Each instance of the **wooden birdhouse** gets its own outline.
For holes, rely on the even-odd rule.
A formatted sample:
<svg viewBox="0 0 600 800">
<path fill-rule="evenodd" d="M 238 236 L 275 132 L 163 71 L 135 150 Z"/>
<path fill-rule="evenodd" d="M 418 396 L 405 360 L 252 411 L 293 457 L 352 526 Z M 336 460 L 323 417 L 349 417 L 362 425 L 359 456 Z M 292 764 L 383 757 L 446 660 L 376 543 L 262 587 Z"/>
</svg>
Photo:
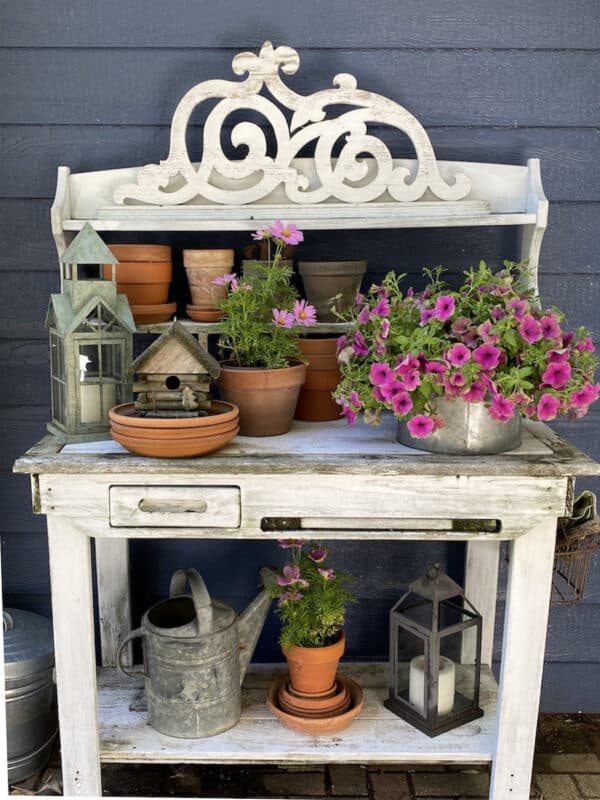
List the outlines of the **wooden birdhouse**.
<svg viewBox="0 0 600 800">
<path fill-rule="evenodd" d="M 60 258 L 61 293 L 51 295 L 45 325 L 49 329 L 51 381 L 52 419 L 47 429 L 64 442 L 90 441 L 106 435 L 109 429 L 108 409 L 131 399 L 132 393 L 128 372 L 133 350 L 132 335 L 136 328 L 126 296 L 117 294 L 116 280 L 103 280 L 102 265 L 119 263 L 90 224 L 86 224 Z"/>
<path fill-rule="evenodd" d="M 131 374 L 137 374 L 137 380 L 134 384 L 134 391 L 138 393 L 135 405 L 137 411 L 151 417 L 195 417 L 205 415 L 210 407 L 212 380 L 218 377 L 220 370 L 219 364 L 180 323 L 174 322 L 172 326 L 148 347 L 131 365 Z"/>
</svg>

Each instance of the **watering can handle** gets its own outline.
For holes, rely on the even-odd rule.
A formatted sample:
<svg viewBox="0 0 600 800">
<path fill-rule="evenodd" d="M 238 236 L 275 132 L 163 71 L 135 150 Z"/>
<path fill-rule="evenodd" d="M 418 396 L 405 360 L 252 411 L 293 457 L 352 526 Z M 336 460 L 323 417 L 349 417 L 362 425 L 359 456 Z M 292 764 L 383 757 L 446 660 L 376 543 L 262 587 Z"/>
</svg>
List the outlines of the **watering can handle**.
<svg viewBox="0 0 600 800">
<path fill-rule="evenodd" d="M 142 637 L 145 635 L 141 627 L 129 632 L 119 645 L 116 656 L 116 666 L 121 673 L 127 677 L 136 678 L 145 678 L 145 673 L 143 672 L 136 671 L 130 672 L 125 669 L 122 664 L 122 653 L 126 645 L 135 638 Z"/>
<path fill-rule="evenodd" d="M 186 582 L 190 585 L 196 616 L 197 630 L 198 634 L 205 634 L 213 632 L 213 608 L 211 599 L 202 576 L 194 568 L 177 570 L 173 575 L 170 582 L 169 597 L 184 595 Z"/>
</svg>

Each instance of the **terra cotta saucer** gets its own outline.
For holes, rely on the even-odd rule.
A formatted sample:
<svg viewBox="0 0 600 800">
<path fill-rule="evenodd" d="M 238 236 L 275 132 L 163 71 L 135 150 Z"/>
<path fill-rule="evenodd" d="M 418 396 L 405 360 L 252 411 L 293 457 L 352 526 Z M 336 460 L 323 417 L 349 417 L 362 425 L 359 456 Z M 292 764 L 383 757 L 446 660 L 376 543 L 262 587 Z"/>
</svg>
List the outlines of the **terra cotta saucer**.
<svg viewBox="0 0 600 800">
<path fill-rule="evenodd" d="M 139 324 L 152 324 L 169 321 L 177 310 L 177 304 L 175 303 L 135 305 L 130 306 L 135 322 Z"/>
<path fill-rule="evenodd" d="M 224 312 L 216 309 L 204 309 L 200 307 L 189 304 L 186 307 L 186 313 L 190 319 L 194 321 L 208 323 L 217 322 L 224 316 Z"/>
</svg>

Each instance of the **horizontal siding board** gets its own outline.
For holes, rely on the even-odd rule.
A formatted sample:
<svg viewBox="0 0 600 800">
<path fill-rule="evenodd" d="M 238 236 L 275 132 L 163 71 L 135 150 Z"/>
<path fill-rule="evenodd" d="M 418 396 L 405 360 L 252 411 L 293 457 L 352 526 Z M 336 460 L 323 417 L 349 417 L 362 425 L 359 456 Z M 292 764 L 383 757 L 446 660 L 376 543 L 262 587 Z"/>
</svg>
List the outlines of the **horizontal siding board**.
<svg viewBox="0 0 600 800">
<path fill-rule="evenodd" d="M 0 198 L 52 198 L 55 190 L 57 165 L 68 165 L 72 172 L 122 168 L 158 161 L 167 155 L 169 139 L 169 126 L 51 125 L 5 125 L 0 128 L 0 143 L 4 156 L 0 164 Z M 549 201 L 600 201 L 600 161 L 597 157 L 599 133 L 593 128 L 455 128 L 441 127 L 427 130 L 439 159 L 516 164 L 525 164 L 528 158 L 541 158 L 544 189 Z M 373 126 L 372 132 L 386 141 L 394 157 L 414 157 L 414 150 L 405 137 L 391 135 L 390 129 Z M 188 135 L 191 158 L 198 159 L 201 151 L 202 128 L 194 125 Z"/>
<path fill-rule="evenodd" d="M 500 4 L 479 0 L 465 0 L 450 4 L 445 0 L 404 0 L 400 6 L 395 0 L 379 0 L 366 4 L 361 0 L 329 0 L 327 4 L 327 24 L 315 24 L 315 20 L 323 19 L 323 4 L 317 0 L 283 4 L 278 0 L 263 0 L 258 14 L 255 6 L 243 0 L 229 0 L 226 6 L 216 0 L 172 0 L 167 4 L 159 0 L 104 0 L 100 3 L 54 0 L 51 4 L 27 0 L 3 4 L 0 20 L 0 46 L 19 47 L 147 47 L 149 43 L 156 47 L 229 47 L 254 49 L 269 37 L 277 44 L 290 44 L 296 47 L 382 48 L 387 47 L 431 48 L 435 47 L 600 48 L 598 4 L 593 0 L 547 0 L 541 14 L 539 4 L 508 0 Z M 281 9 L 285 11 L 285 28 L 292 33 L 281 39 Z"/>
<path fill-rule="evenodd" d="M 30 406 L 13 408 L 3 408 L 0 417 L 0 440 L 2 444 L 0 451 L 0 472 L 10 472 L 14 461 L 46 434 L 46 424 L 49 418 L 48 411 L 45 406 L 34 407 Z M 22 480 L 21 476 L 15 475 L 11 477 L 16 480 Z M 24 483 L 28 483 L 27 478 Z"/>
<path fill-rule="evenodd" d="M 2 587 L 4 593 L 15 594 L 45 594 L 50 592 L 48 564 L 48 556 L 47 537 L 39 533 L 2 533 L 0 540 L 2 559 Z"/>
<path fill-rule="evenodd" d="M 367 257 L 371 271 L 378 272 L 393 268 L 414 273 L 423 267 L 440 263 L 450 268 L 463 269 L 482 258 L 492 263 L 499 263 L 505 258 L 516 258 L 518 254 L 518 230 L 513 227 L 474 228 L 380 231 L 363 231 L 348 235 L 343 232 L 308 232 L 305 243 L 295 251 L 297 259 L 335 259 Z M 597 276 L 600 259 L 600 247 L 597 234 L 600 223 L 600 203 L 553 203 L 550 208 L 550 221 L 542 244 L 540 273 L 586 273 Z M 57 275 L 57 258 L 49 221 L 50 200 L 0 199 L 0 218 L 6 222 L 2 235 L 3 256 L 0 262 L 0 271 L 47 270 Z M 239 251 L 251 241 L 247 233 L 211 233 L 139 234 L 125 232 L 105 235 L 107 241 L 140 241 L 172 244 L 174 263 L 177 271 L 182 248 L 233 247 Z"/>
<path fill-rule="evenodd" d="M 3 366 L 3 384 L 0 396 L 0 406 L 41 405 L 46 405 L 50 403 L 49 388 L 49 355 L 48 340 L 24 341 L 0 340 L 0 362 Z"/>
<path fill-rule="evenodd" d="M 30 480 L 20 475 L 13 474 L 9 471 L 11 464 L 4 464 L 0 476 L 0 502 L 2 509 L 2 520 L 0 524 L 0 537 L 5 533 L 15 534 L 22 533 L 30 533 L 45 534 L 46 530 L 45 517 L 33 514 L 31 504 L 31 495 Z M 17 443 L 21 453 L 25 452 L 34 443 L 34 439 L 26 439 L 26 434 L 21 433 L 21 438 Z M 42 436 L 38 433 L 37 440 Z M 11 547 L 9 541 L 6 547 Z"/>
<path fill-rule="evenodd" d="M 300 73 L 285 80 L 294 91 L 304 94 L 327 87 L 335 74 L 349 72 L 357 76 L 359 87 L 385 95 L 405 105 L 426 127 L 432 125 L 594 126 L 600 124 L 600 110 L 596 89 L 600 81 L 600 59 L 592 52 L 570 51 L 445 51 L 359 50 L 354 53 L 317 49 L 304 52 Z M 188 50 L 128 49 L 109 51 L 99 49 L 77 50 L 6 49 L 0 52 L 0 72 L 11 79 L 4 81 L 0 93 L 0 123 L 35 124 L 168 124 L 179 99 L 193 85 L 207 79 L 232 77 L 229 64 L 234 51 L 216 50 Z M 197 123 L 203 123 L 202 110 L 194 118 Z M 410 80 L 399 80 L 399 76 L 410 76 Z"/>
</svg>

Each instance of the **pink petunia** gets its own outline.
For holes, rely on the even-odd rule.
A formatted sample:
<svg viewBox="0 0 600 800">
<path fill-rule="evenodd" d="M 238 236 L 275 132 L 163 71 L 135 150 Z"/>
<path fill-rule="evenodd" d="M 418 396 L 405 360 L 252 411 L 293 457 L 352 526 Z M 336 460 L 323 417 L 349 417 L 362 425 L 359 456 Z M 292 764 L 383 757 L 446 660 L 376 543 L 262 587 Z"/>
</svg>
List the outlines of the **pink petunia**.
<svg viewBox="0 0 600 800">
<path fill-rule="evenodd" d="M 595 347 L 590 337 L 586 336 L 583 340 L 578 341 L 574 346 L 574 349 L 580 352 L 595 352 Z"/>
<path fill-rule="evenodd" d="M 394 380 L 380 386 L 379 388 L 382 396 L 386 401 L 391 402 L 395 396 L 401 393 L 406 393 L 406 388 L 405 384 L 398 380 Z"/>
<path fill-rule="evenodd" d="M 552 349 L 548 351 L 546 355 L 548 362 L 554 363 L 567 362 L 570 356 L 569 349 L 566 347 L 559 349 Z"/>
<path fill-rule="evenodd" d="M 301 547 L 305 544 L 306 540 L 298 538 L 285 538 L 283 539 L 278 539 L 278 544 L 280 548 L 285 549 L 289 549 L 295 547 Z"/>
<path fill-rule="evenodd" d="M 428 361 L 425 366 L 425 372 L 429 374 L 433 373 L 440 375 L 444 375 L 447 370 L 447 366 L 441 362 L 433 361 Z"/>
<path fill-rule="evenodd" d="M 346 335 L 341 335 L 336 341 L 336 352 L 338 353 L 347 345 L 348 341 Z"/>
<path fill-rule="evenodd" d="M 527 300 L 518 298 L 512 298 L 508 301 L 507 306 L 514 314 L 515 318 L 518 322 L 522 321 L 525 314 L 529 309 L 529 303 Z"/>
<path fill-rule="evenodd" d="M 477 347 L 473 352 L 473 359 L 485 370 L 495 369 L 500 362 L 501 350 L 491 343 L 485 343 Z"/>
<path fill-rule="evenodd" d="M 392 398 L 391 402 L 393 411 L 396 416 L 404 416 L 412 410 L 413 404 L 408 392 L 404 391 L 397 394 Z"/>
<path fill-rule="evenodd" d="M 353 410 L 350 406 L 344 406 L 342 410 L 342 414 L 346 417 L 347 422 L 351 425 L 356 423 L 358 416 L 357 412 Z"/>
<path fill-rule="evenodd" d="M 371 313 L 371 317 L 389 317 L 390 308 L 388 300 L 386 298 L 382 298 L 372 310 Z"/>
<path fill-rule="evenodd" d="M 276 327 L 289 328 L 293 326 L 295 320 L 294 315 L 292 312 L 286 310 L 272 309 L 272 322 Z"/>
<path fill-rule="evenodd" d="M 461 395 L 467 402 L 482 402 L 485 396 L 487 389 L 483 382 L 476 379 L 471 385 L 470 388 Z"/>
<path fill-rule="evenodd" d="M 456 343 L 450 348 L 446 354 L 446 359 L 454 366 L 462 366 L 470 360 L 471 356 L 471 352 L 463 343 Z"/>
<path fill-rule="evenodd" d="M 526 314 L 519 325 L 519 333 L 524 340 L 530 344 L 533 344 L 542 338 L 542 330 L 539 322 L 530 314 Z"/>
<path fill-rule="evenodd" d="M 466 381 L 464 374 L 461 370 L 457 370 L 447 378 L 449 384 L 454 388 L 460 388 L 464 386 Z"/>
<path fill-rule="evenodd" d="M 352 346 L 353 352 L 357 355 L 368 355 L 369 349 L 367 345 L 361 332 L 357 331 L 354 335 L 352 342 Z"/>
<path fill-rule="evenodd" d="M 290 223 L 284 225 L 281 220 L 276 220 L 268 229 L 269 233 L 276 239 L 288 245 L 296 245 L 304 240 L 303 233 L 294 224 Z"/>
<path fill-rule="evenodd" d="M 368 306 L 364 306 L 358 315 L 357 319 L 360 324 L 366 324 L 370 321 L 371 315 L 370 310 Z"/>
<path fill-rule="evenodd" d="M 455 311 L 455 299 L 449 295 L 441 295 L 436 302 L 434 312 L 437 320 L 443 322 L 449 319 Z"/>
<path fill-rule="evenodd" d="M 503 310 L 501 306 L 498 305 L 493 307 L 490 311 L 490 316 L 493 322 L 497 322 L 507 316 L 505 311 Z"/>
<path fill-rule="evenodd" d="M 430 416 L 422 415 L 416 415 L 408 421 L 407 425 L 410 435 L 414 438 L 427 438 L 433 431 L 435 427 L 435 422 Z"/>
<path fill-rule="evenodd" d="M 347 346 L 340 349 L 337 355 L 337 360 L 338 364 L 342 365 L 346 365 L 350 363 L 354 351 L 352 346 Z"/>
<path fill-rule="evenodd" d="M 536 410 L 537 416 L 540 421 L 549 421 L 555 419 L 560 408 L 560 401 L 553 395 L 545 392 L 541 397 L 537 404 Z"/>
<path fill-rule="evenodd" d="M 312 561 L 316 563 L 320 563 L 325 560 L 328 554 L 327 548 L 321 547 L 314 547 L 308 552 L 308 556 Z"/>
<path fill-rule="evenodd" d="M 574 333 L 572 332 L 564 332 L 562 335 L 562 344 L 561 342 L 562 347 L 568 347 L 572 341 L 574 337 Z"/>
<path fill-rule="evenodd" d="M 471 324 L 470 320 L 465 317 L 458 317 L 452 324 L 451 328 L 451 332 L 456 335 L 462 335 L 467 331 Z"/>
<path fill-rule="evenodd" d="M 306 326 L 311 326 L 316 323 L 316 308 L 312 305 L 308 304 L 306 300 L 297 300 L 294 302 L 293 313 L 296 323 Z"/>
<path fill-rule="evenodd" d="M 489 411 L 490 416 L 495 420 L 499 422 L 506 423 L 513 417 L 515 408 L 515 403 L 511 400 L 497 393 L 490 406 Z"/>
<path fill-rule="evenodd" d="M 371 365 L 369 376 L 371 383 L 376 386 L 380 386 L 385 383 L 389 383 L 395 379 L 395 375 L 394 373 L 387 363 L 381 362 L 376 362 Z"/>
<path fill-rule="evenodd" d="M 557 320 L 554 316 L 544 315 L 539 321 L 543 337 L 546 339 L 557 339 L 561 334 L 561 330 Z"/>
<path fill-rule="evenodd" d="M 336 575 L 335 570 L 331 568 L 325 569 L 319 568 L 318 570 L 322 577 L 326 580 L 332 580 L 336 579 Z"/>
<path fill-rule="evenodd" d="M 582 388 L 572 393 L 570 400 L 570 405 L 577 408 L 585 407 L 589 405 L 597 399 L 600 393 L 600 384 L 593 384 L 586 382 Z"/>
<path fill-rule="evenodd" d="M 434 309 L 422 309 L 420 313 L 420 325 L 423 326 L 427 324 L 430 320 L 436 316 Z"/>
<path fill-rule="evenodd" d="M 475 347 L 478 343 L 478 337 L 477 328 L 471 326 L 465 333 L 461 338 L 464 344 L 469 347 Z"/>
<path fill-rule="evenodd" d="M 487 320 L 478 327 L 478 333 L 485 343 L 497 344 L 500 338 L 498 334 L 491 333 L 492 325 L 491 321 Z"/>
<path fill-rule="evenodd" d="M 382 321 L 381 331 L 380 333 L 381 339 L 387 339 L 389 335 L 390 327 L 390 323 L 388 319 L 384 318 Z"/>
<path fill-rule="evenodd" d="M 542 376 L 544 383 L 558 390 L 564 388 L 571 378 L 572 369 L 568 362 L 551 362 L 546 368 Z"/>
<path fill-rule="evenodd" d="M 364 404 L 360 399 L 358 394 L 355 390 L 351 390 L 349 398 L 349 402 L 353 408 L 358 409 L 362 408 Z"/>
</svg>

